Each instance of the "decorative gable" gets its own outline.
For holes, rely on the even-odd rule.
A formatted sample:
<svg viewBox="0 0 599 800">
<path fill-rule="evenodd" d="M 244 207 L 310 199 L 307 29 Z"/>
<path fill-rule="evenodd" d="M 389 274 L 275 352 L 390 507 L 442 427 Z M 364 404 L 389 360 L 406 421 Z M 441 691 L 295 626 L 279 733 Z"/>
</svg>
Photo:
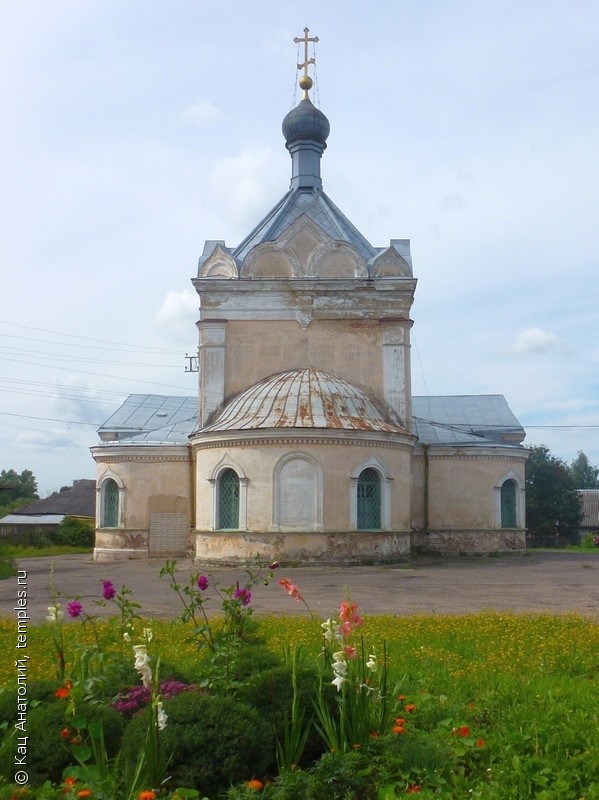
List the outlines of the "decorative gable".
<svg viewBox="0 0 599 800">
<path fill-rule="evenodd" d="M 384 250 L 371 261 L 370 270 L 371 276 L 376 278 L 393 277 L 412 277 L 412 270 L 411 266 L 405 258 L 396 250 L 394 246 L 391 246 Z"/>
<path fill-rule="evenodd" d="M 218 278 L 235 279 L 239 277 L 237 265 L 235 260 L 226 249 L 218 243 L 210 255 L 201 266 L 199 272 L 198 277 L 203 278 Z"/>
</svg>

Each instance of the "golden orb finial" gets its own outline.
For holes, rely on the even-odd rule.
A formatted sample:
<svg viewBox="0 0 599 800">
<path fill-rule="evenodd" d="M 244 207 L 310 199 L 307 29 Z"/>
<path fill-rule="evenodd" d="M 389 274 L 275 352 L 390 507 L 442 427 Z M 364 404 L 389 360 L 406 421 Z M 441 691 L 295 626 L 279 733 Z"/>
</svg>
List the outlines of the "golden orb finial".
<svg viewBox="0 0 599 800">
<path fill-rule="evenodd" d="M 303 75 L 299 81 L 299 85 L 301 89 L 307 92 L 312 88 L 313 82 L 312 78 L 308 75 Z"/>
</svg>

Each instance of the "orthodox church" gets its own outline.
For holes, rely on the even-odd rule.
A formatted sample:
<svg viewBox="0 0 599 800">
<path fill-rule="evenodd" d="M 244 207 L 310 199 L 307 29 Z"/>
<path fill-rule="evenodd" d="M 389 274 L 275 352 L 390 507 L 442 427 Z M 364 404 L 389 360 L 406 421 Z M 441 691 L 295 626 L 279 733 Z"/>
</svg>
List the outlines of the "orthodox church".
<svg viewBox="0 0 599 800">
<path fill-rule="evenodd" d="M 411 392 L 410 315 L 415 289 L 409 239 L 391 239 L 388 246 L 374 247 L 324 193 L 320 167 L 330 128 L 328 118 L 311 102 L 307 29 L 303 39 L 306 55 L 299 84 L 304 98 L 283 120 L 282 130 L 292 167 L 290 189 L 237 247 L 228 247 L 223 240 L 207 240 L 193 282 L 199 301 L 198 396 L 131 395 L 99 429 L 100 443 L 90 448 L 97 465 L 96 560 L 193 554 L 199 562 L 240 563 L 258 554 L 268 560 L 325 563 L 401 560 L 412 552 L 477 553 L 524 549 L 524 431 L 501 395 L 413 397 Z"/>
</svg>

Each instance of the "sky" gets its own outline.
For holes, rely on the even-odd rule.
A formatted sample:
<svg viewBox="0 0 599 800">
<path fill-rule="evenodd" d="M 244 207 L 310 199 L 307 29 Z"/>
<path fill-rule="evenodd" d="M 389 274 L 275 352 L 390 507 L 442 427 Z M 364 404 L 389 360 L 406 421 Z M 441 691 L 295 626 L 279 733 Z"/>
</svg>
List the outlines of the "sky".
<svg viewBox="0 0 599 800">
<path fill-rule="evenodd" d="M 6 0 L 0 3 L 0 169 L 3 190 L 0 196 L 0 469 L 33 470 L 42 496 L 96 472 L 89 448 L 98 442 L 96 430 L 130 393 L 194 395 L 198 375 L 185 372 L 186 354 L 196 353 L 198 302 L 191 283 L 206 239 L 221 239 L 235 247 L 289 188 L 291 164 L 281 133 L 281 120 L 298 101 L 295 36 L 317 35 L 315 101 L 330 120 L 331 132 L 322 164 L 324 190 L 375 247 L 410 238 L 417 289 L 413 308 L 412 371 L 414 394 L 503 394 L 527 432 L 526 444 L 546 444 L 553 454 L 569 462 L 581 449 L 599 465 L 599 4 L 594 0 L 429 0 L 262 2 L 186 0 Z"/>
</svg>

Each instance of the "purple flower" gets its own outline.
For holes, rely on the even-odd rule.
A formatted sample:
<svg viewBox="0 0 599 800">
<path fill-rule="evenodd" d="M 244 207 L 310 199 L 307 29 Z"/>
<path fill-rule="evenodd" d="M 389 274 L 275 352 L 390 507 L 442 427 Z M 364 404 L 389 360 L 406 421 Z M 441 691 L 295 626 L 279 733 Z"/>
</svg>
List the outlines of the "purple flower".
<svg viewBox="0 0 599 800">
<path fill-rule="evenodd" d="M 198 588 L 202 591 L 205 591 L 208 587 L 209 586 L 209 582 L 207 577 L 203 575 L 200 575 L 197 581 Z"/>
<path fill-rule="evenodd" d="M 250 604 L 252 595 L 250 591 L 246 588 L 237 588 L 233 594 L 233 598 L 240 601 L 245 607 Z"/>
<path fill-rule="evenodd" d="M 79 601 L 75 600 L 70 600 L 67 605 L 67 613 L 71 618 L 75 618 L 80 617 L 83 612 L 83 606 Z"/>
<path fill-rule="evenodd" d="M 104 599 L 108 601 L 113 599 L 116 595 L 116 589 L 111 581 L 103 581 L 103 595 Z"/>
</svg>

